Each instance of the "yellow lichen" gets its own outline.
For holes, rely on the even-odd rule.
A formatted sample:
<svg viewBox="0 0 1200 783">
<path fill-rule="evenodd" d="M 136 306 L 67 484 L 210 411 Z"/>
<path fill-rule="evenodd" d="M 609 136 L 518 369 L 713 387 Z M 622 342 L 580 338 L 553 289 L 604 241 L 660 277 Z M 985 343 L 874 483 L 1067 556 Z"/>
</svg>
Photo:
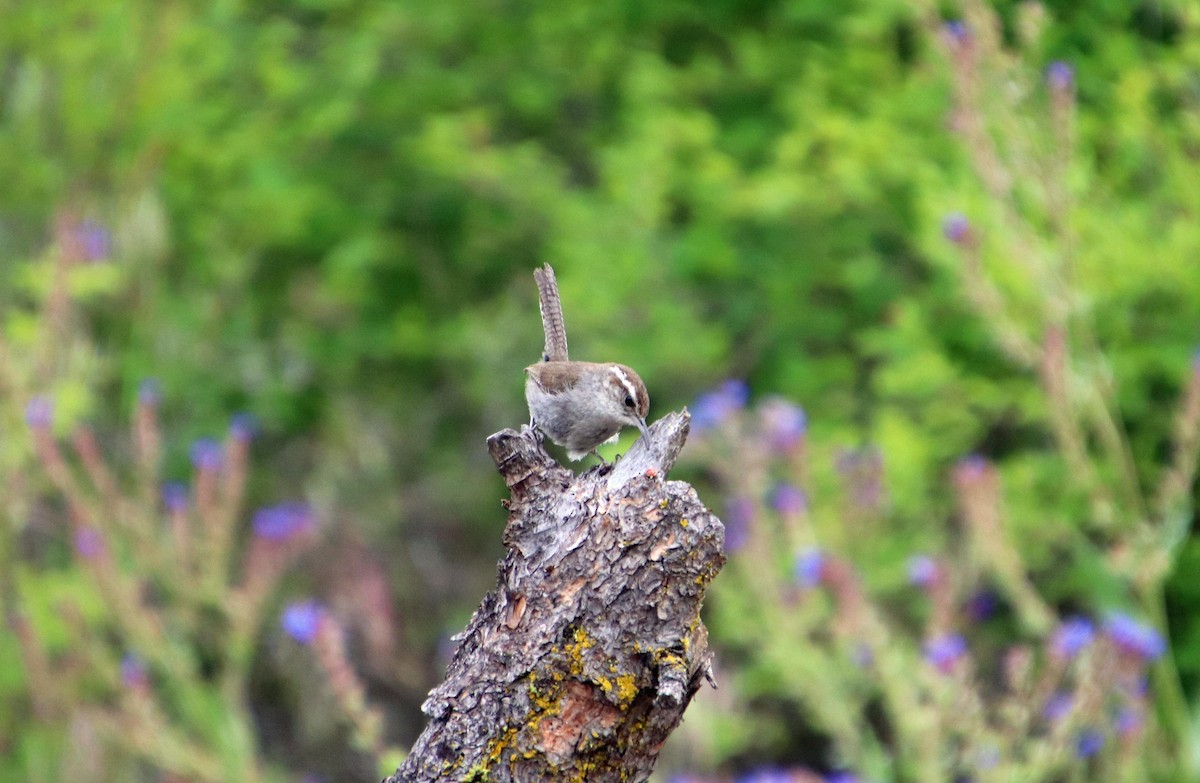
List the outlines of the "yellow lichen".
<svg viewBox="0 0 1200 783">
<path fill-rule="evenodd" d="M 582 650 L 594 646 L 595 641 L 583 627 L 578 627 L 574 630 L 573 637 L 576 645 L 578 645 Z"/>
<path fill-rule="evenodd" d="M 478 765 L 470 770 L 467 776 L 467 780 L 484 781 L 488 779 L 490 770 L 500 759 L 505 750 L 513 741 L 518 733 L 518 728 L 510 726 L 506 728 L 501 736 L 490 740 L 487 747 L 485 759 Z"/>
<path fill-rule="evenodd" d="M 682 668 L 685 664 L 685 660 L 684 656 L 668 648 L 661 648 L 653 651 L 653 658 L 656 664 L 660 667 Z M 686 638 L 680 641 L 686 655 L 688 645 L 688 641 Z"/>
<path fill-rule="evenodd" d="M 573 641 L 565 645 L 564 650 L 569 659 L 568 666 L 570 674 L 575 677 L 582 675 L 584 668 L 584 653 L 595 645 L 595 640 L 583 627 L 576 627 L 573 633 Z"/>
<path fill-rule="evenodd" d="M 626 709 L 633 701 L 639 691 L 636 682 L 636 677 L 632 674 L 625 674 L 617 676 L 616 682 L 617 699 L 622 709 Z"/>
</svg>

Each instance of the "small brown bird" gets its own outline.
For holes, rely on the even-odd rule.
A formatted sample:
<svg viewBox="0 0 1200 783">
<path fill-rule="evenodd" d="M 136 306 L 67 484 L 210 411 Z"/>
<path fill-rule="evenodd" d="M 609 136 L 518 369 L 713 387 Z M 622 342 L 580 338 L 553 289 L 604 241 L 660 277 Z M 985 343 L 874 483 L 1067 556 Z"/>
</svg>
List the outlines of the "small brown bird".
<svg viewBox="0 0 1200 783">
<path fill-rule="evenodd" d="M 649 409 L 649 398 L 644 383 L 635 371 L 623 364 L 572 361 L 567 358 L 567 340 L 555 278 L 551 266 L 535 270 L 546 342 L 542 362 L 527 367 L 526 396 L 531 416 L 531 423 L 556 443 L 566 448 L 569 457 L 574 460 L 596 453 L 597 446 L 616 440 L 623 427 L 634 426 L 648 439 L 649 435 L 646 419 Z"/>
</svg>

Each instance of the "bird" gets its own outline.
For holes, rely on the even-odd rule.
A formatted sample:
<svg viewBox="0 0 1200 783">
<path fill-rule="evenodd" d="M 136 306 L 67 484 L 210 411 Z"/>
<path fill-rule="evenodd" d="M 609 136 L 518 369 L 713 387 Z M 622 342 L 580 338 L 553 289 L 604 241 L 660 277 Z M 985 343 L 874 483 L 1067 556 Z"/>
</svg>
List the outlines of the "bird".
<svg viewBox="0 0 1200 783">
<path fill-rule="evenodd" d="M 579 460 L 590 454 L 605 462 L 596 450 L 600 445 L 615 441 L 624 427 L 635 427 L 649 441 L 646 419 L 649 412 L 649 397 L 644 382 L 634 370 L 625 364 L 578 361 L 568 359 L 566 334 L 556 280 L 552 267 L 548 264 L 534 272 L 545 336 L 545 345 L 541 361 L 525 368 L 526 376 L 525 393 L 533 426 L 566 450 L 570 459 Z"/>
</svg>

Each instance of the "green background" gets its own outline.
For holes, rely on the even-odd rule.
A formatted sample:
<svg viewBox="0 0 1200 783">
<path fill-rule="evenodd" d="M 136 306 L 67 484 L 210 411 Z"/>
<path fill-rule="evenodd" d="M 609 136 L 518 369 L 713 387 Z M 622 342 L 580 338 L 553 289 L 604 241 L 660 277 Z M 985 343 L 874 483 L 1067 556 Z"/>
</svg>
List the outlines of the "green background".
<svg viewBox="0 0 1200 783">
<path fill-rule="evenodd" d="M 331 563 L 349 551 L 383 565 L 406 669 L 371 672 L 371 694 L 387 707 L 389 736 L 405 745 L 422 726 L 417 707 L 445 663 L 438 652 L 494 582 L 504 492 L 483 447 L 487 434 L 526 422 L 521 373 L 542 347 L 531 269 L 548 261 L 557 270 L 574 358 L 621 361 L 638 369 L 652 396 L 652 420 L 728 378 L 746 379 L 755 398 L 780 394 L 804 406 L 818 454 L 873 444 L 886 457 L 887 522 L 862 557 L 868 584 L 886 591 L 902 583 L 909 553 L 942 550 L 954 536 L 947 471 L 964 454 L 984 453 L 1006 471 L 1009 510 L 1025 567 L 1055 607 L 1087 611 L 1124 598 L 1087 555 L 1103 546 L 1052 447 L 1036 375 L 1005 357 L 957 272 L 962 258 L 940 232 L 944 215 L 960 210 L 981 227 L 1004 294 L 1033 337 L 1043 292 L 1012 258 L 1005 227 L 953 129 L 950 68 L 936 25 L 960 9 L 886 0 L 575 2 L 61 0 L 0 2 L 0 248 L 7 334 L 19 337 L 36 282 L 20 265 L 44 252 L 55 213 L 71 208 L 110 231 L 112 252 L 81 301 L 95 356 L 82 392 L 58 400 L 64 419 L 87 418 L 109 443 L 125 428 L 139 381 L 152 376 L 161 384 L 170 477 L 186 478 L 188 444 L 246 410 L 259 420 L 250 496 L 263 504 L 284 495 L 308 499 L 322 516 L 321 548 L 291 572 L 285 594 L 337 595 L 346 580 Z M 1061 175 L 1073 199 L 1073 280 L 1113 378 L 1140 480 L 1150 487 L 1170 455 L 1169 431 L 1200 335 L 1200 19 L 1187 2 L 1049 2 L 1039 43 L 1021 44 L 1017 4 L 995 2 L 1004 40 L 1038 89 L 1045 64 L 1064 59 L 1076 68 L 1075 148 Z M 1191 708 L 1200 679 L 1200 544 L 1191 532 L 1175 550 L 1167 597 L 1170 636 Z M 1043 116 L 1044 94 L 1004 115 L 1000 136 L 1025 139 L 1026 175 L 1062 155 Z M 293 769 L 321 754 L 267 729 L 266 752 Z M 1018 195 L 1034 233 L 1055 249 L 1051 209 L 1033 192 Z M 701 463 L 682 466 L 714 509 L 724 502 Z M 262 701 L 297 710 L 297 702 L 264 687 Z M 20 723 L 19 701 L 8 700 L 5 724 Z"/>
</svg>

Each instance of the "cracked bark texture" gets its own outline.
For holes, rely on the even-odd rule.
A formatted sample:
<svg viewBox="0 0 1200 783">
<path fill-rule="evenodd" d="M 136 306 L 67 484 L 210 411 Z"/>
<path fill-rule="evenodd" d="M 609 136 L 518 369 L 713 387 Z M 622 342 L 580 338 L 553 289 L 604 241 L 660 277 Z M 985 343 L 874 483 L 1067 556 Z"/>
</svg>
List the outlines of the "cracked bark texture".
<svg viewBox="0 0 1200 783">
<path fill-rule="evenodd" d="M 462 634 L 443 683 L 433 689 L 422 707 L 430 722 L 401 768 L 383 783 L 406 781 L 645 781 L 662 746 L 705 677 L 712 678 L 706 630 L 699 617 L 708 585 L 724 563 L 724 526 L 700 501 L 690 484 L 664 480 L 686 439 L 691 418 L 686 411 L 665 416 L 612 468 L 597 466 L 577 476 L 550 457 L 534 431 L 506 429 L 488 438 L 489 450 L 511 493 L 503 539 L 509 551 L 499 564 L 497 588 L 487 594 Z"/>
</svg>

